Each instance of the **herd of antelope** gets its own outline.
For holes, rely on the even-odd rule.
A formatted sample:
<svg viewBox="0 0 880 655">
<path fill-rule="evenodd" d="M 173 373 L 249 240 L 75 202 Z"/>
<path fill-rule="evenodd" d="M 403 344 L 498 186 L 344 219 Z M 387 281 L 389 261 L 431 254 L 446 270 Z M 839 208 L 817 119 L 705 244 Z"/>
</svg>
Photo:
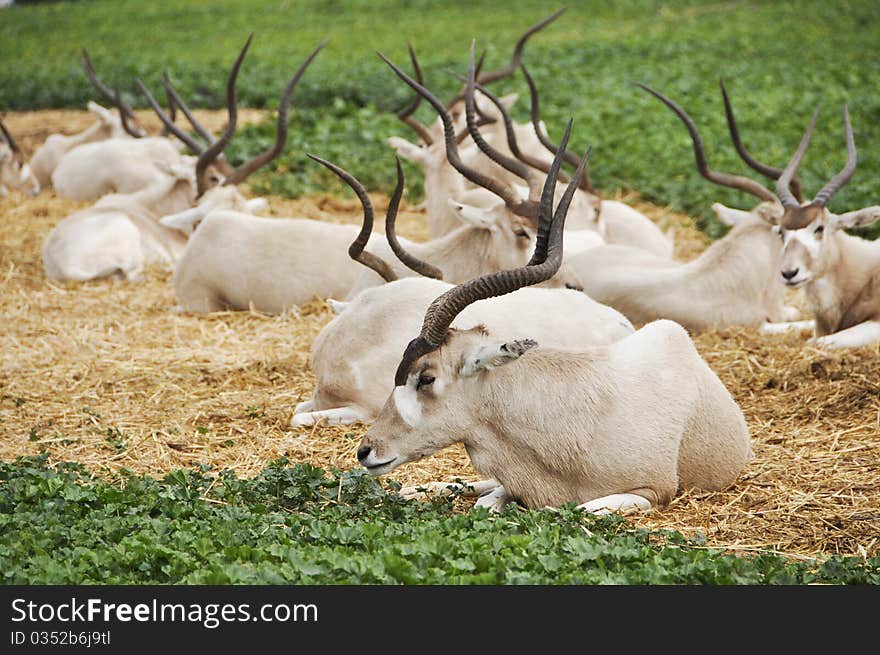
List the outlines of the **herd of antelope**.
<svg viewBox="0 0 880 655">
<path fill-rule="evenodd" d="M 59 197 L 96 202 L 60 221 L 45 238 L 42 255 L 46 276 L 55 280 L 138 279 L 152 263 L 172 268 L 178 311 L 256 310 L 276 314 L 321 297 L 336 313 L 313 342 L 310 365 L 316 379 L 314 394 L 294 409 L 292 427 L 360 422 L 370 425 L 357 451 L 358 462 L 375 477 L 460 442 L 485 481 L 456 487 L 494 511 L 515 500 L 533 508 L 574 502 L 591 512 L 648 510 L 685 489 L 719 490 L 733 483 L 753 454 L 743 412 L 694 347 L 690 333 L 740 324 L 767 333 L 813 329 L 812 344 L 830 348 L 867 346 L 880 341 L 880 245 L 844 232 L 880 219 L 880 205 L 834 215 L 827 203 L 855 172 L 856 152 L 848 111 L 844 108 L 847 165 L 807 202 L 796 174 L 816 125 L 816 114 L 791 160 L 782 170 L 757 161 L 744 147 L 724 84 L 722 91 L 732 141 L 746 165 L 776 182 L 773 192 L 750 178 L 710 170 L 698 128 L 681 107 L 656 89 L 637 84 L 672 110 L 690 131 L 698 171 L 706 180 L 751 194 L 761 202 L 749 211 L 712 205 L 719 219 L 733 228 L 697 259 L 686 263 L 673 259 L 673 242 L 652 221 L 622 202 L 604 200 L 589 182 L 588 158 L 568 151 L 571 121 L 560 144 L 553 144 L 541 119 L 537 87 L 521 58 L 528 38 L 559 17 L 560 10 L 528 29 L 517 43 L 508 67 L 484 72 L 471 44 L 467 77 L 456 96 L 444 103 L 428 89 L 412 47 L 413 77 L 379 52 L 380 58 L 416 95 L 397 116 L 417 133 L 418 141 L 389 137 L 395 154 L 424 169 L 427 243 L 397 238 L 394 225 L 405 182 L 400 162 L 381 237 L 373 233 L 374 211 L 365 189 L 352 174 L 314 154 L 308 156 L 346 181 L 364 206 L 362 227 L 298 218 L 260 218 L 267 200 L 247 197 L 238 186 L 284 151 L 288 109 L 296 85 L 322 48 L 316 48 L 289 80 L 280 96 L 275 145 L 236 168 L 223 155 L 237 128 L 236 81 L 251 43 L 249 38 L 229 71 L 226 87 L 228 122 L 219 136 L 204 128 L 165 75 L 166 110 L 139 79 L 138 86 L 165 127 L 149 136 L 118 92 L 102 83 L 84 51 L 85 73 L 114 108 L 88 103 L 96 123 L 79 135 L 51 135 L 29 162 L 1 122 L 0 187 L 36 194 L 50 185 Z M 488 86 L 521 70 L 531 93 L 531 123 L 515 124 L 508 113 L 517 96 L 496 97 Z M 802 289 L 813 318 L 805 321 L 785 302 L 786 290 Z M 439 116 L 434 124 L 420 124 L 413 115 L 423 101 Z M 457 488 L 444 482 L 403 490 L 404 495 Z M 190 122 L 192 132 L 175 124 L 179 112 Z"/>
</svg>

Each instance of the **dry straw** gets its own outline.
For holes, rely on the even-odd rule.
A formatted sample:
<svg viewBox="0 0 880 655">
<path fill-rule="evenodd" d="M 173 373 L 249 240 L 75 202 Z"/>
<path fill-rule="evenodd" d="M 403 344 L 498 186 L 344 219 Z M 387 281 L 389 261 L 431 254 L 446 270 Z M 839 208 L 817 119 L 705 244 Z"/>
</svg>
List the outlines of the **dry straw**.
<svg viewBox="0 0 880 655">
<path fill-rule="evenodd" d="M 122 468 L 157 476 L 177 468 L 204 465 L 252 476 L 279 455 L 325 467 L 355 467 L 355 452 L 364 426 L 293 429 L 288 425 L 295 404 L 310 397 L 314 385 L 308 362 L 311 341 L 332 315 L 320 300 L 280 317 L 247 312 L 195 316 L 175 312 L 169 271 L 150 270 L 142 283 L 100 282 L 62 285 L 45 280 L 39 254 L 44 236 L 64 215 L 83 206 L 44 194 L 34 200 L 15 194 L 0 203 L 0 459 L 48 451 L 51 461 L 76 460 L 98 475 L 112 477 Z M 797 335 L 767 337 L 748 329 L 732 329 L 696 336 L 698 349 L 742 406 L 752 432 L 755 458 L 732 488 L 716 493 L 684 493 L 667 507 L 632 519 L 637 525 L 706 534 L 706 545 L 741 552 L 776 551 L 799 557 L 823 554 L 876 555 L 880 544 L 880 352 L 877 347 L 833 353 L 812 349 Z M 457 447 L 398 470 L 391 477 L 405 484 L 476 476 L 463 449 Z M 353 200 L 316 196 L 294 201 L 270 198 L 273 214 L 352 222 L 359 220 L 359 205 Z M 691 259 L 707 244 L 686 216 L 630 199 L 664 229 L 675 229 L 678 256 Z M 43 123 L 34 123 L 34 114 L 8 116 L 8 123 L 29 149 L 46 135 L 21 129 L 31 122 L 45 128 L 45 112 Z M 407 206 L 399 219 L 402 235 L 424 239 L 423 211 Z M 378 213 L 383 211 L 388 199 L 374 195 Z"/>
</svg>

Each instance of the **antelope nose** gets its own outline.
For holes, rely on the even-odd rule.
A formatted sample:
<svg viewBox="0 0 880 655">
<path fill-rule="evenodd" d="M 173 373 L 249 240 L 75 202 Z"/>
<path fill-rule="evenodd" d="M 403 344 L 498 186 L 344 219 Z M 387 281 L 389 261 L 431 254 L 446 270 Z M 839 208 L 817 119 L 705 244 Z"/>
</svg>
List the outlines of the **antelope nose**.
<svg viewBox="0 0 880 655">
<path fill-rule="evenodd" d="M 357 458 L 360 463 L 367 458 L 371 452 L 371 448 L 368 446 L 361 446 L 357 452 Z"/>
<path fill-rule="evenodd" d="M 784 279 L 789 280 L 793 279 L 797 274 L 800 268 L 796 268 L 791 270 L 785 271 L 781 271 L 781 274 Z"/>
</svg>

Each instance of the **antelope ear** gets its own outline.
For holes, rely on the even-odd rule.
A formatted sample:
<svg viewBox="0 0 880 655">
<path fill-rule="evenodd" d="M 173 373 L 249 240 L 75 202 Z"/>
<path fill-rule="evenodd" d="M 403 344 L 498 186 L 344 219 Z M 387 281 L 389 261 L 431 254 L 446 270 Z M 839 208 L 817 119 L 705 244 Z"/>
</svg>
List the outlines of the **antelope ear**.
<svg viewBox="0 0 880 655">
<path fill-rule="evenodd" d="M 174 214 L 166 215 L 160 219 L 160 223 L 167 227 L 178 230 L 186 235 L 190 235 L 204 218 L 207 213 L 207 208 L 199 206 Z"/>
<path fill-rule="evenodd" d="M 864 227 L 873 223 L 880 219 L 880 206 L 872 206 L 839 215 L 831 215 L 832 224 L 836 227 L 841 228 Z"/>
<path fill-rule="evenodd" d="M 449 205 L 455 210 L 459 218 L 464 223 L 480 229 L 492 230 L 497 228 L 496 218 L 492 210 L 462 203 L 450 198 L 448 201 Z"/>
<path fill-rule="evenodd" d="M 87 106 L 88 111 L 92 113 L 103 122 L 108 123 L 112 123 L 115 116 L 110 110 L 92 101 L 88 101 Z"/>
<path fill-rule="evenodd" d="M 186 161 L 169 162 L 161 161 L 156 161 L 153 165 L 163 173 L 179 180 L 187 180 L 194 181 L 194 168 Z"/>
<path fill-rule="evenodd" d="M 502 96 L 500 99 L 502 106 L 509 110 L 517 101 L 520 96 L 516 93 L 512 93 Z"/>
<path fill-rule="evenodd" d="M 395 150 L 398 155 L 404 159 L 416 163 L 424 163 L 426 158 L 426 149 L 403 138 L 399 137 L 389 137 L 387 141 L 390 147 Z"/>
<path fill-rule="evenodd" d="M 268 208 L 268 201 L 264 198 L 254 198 L 246 201 L 246 207 L 248 212 L 255 215 L 262 215 Z"/>
<path fill-rule="evenodd" d="M 471 377 L 480 372 L 492 370 L 516 360 L 529 350 L 538 345 L 536 341 L 529 339 L 524 339 L 505 343 L 480 346 L 466 356 L 461 371 L 462 377 Z"/>
<path fill-rule="evenodd" d="M 734 226 L 740 224 L 751 216 L 751 212 L 731 208 L 716 202 L 711 207 L 719 221 L 729 226 Z"/>
</svg>

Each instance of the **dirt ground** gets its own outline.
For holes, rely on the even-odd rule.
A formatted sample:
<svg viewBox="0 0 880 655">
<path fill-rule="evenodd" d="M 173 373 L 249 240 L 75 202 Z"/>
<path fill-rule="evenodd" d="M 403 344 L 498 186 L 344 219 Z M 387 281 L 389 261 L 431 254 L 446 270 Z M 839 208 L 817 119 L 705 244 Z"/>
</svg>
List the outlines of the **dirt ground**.
<svg viewBox="0 0 880 655">
<path fill-rule="evenodd" d="M 310 397 L 314 383 L 307 361 L 312 340 L 333 315 L 321 301 L 278 317 L 246 312 L 194 316 L 170 311 L 176 303 L 168 271 L 152 269 L 142 283 L 100 282 L 62 285 L 45 279 L 40 256 L 41 243 L 54 224 L 85 204 L 63 201 L 48 191 L 33 199 L 14 193 L 0 203 L 0 456 L 3 460 L 47 450 L 52 461 L 76 460 L 98 475 L 112 476 L 123 468 L 159 476 L 175 468 L 203 465 L 251 476 L 280 455 L 326 467 L 349 468 L 356 465 L 355 452 L 364 426 L 294 429 L 289 426 L 295 404 Z M 739 552 L 777 551 L 797 557 L 836 554 L 871 556 L 880 552 L 880 355 L 878 347 L 832 353 L 816 350 L 797 335 L 768 337 L 745 328 L 696 335 L 696 346 L 742 406 L 751 430 L 755 457 L 733 487 L 720 493 L 685 493 L 666 507 L 631 519 L 641 526 L 705 533 L 707 545 Z M 80 129 L 89 122 L 82 112 L 37 112 L 7 115 L 5 122 L 28 152 L 51 131 Z M 355 223 L 361 219 L 358 201 L 321 196 L 291 200 L 270 197 L 271 214 Z M 397 470 L 391 477 L 405 484 L 476 477 L 462 448 L 457 447 Z M 664 229 L 675 229 L 678 257 L 695 257 L 708 243 L 688 217 L 629 198 Z M 414 239 L 424 239 L 423 211 L 408 205 L 401 214 L 400 233 Z M 204 120 L 214 129 L 222 125 L 223 115 L 205 111 Z M 388 199 L 375 195 L 377 212 L 383 212 Z"/>
</svg>

